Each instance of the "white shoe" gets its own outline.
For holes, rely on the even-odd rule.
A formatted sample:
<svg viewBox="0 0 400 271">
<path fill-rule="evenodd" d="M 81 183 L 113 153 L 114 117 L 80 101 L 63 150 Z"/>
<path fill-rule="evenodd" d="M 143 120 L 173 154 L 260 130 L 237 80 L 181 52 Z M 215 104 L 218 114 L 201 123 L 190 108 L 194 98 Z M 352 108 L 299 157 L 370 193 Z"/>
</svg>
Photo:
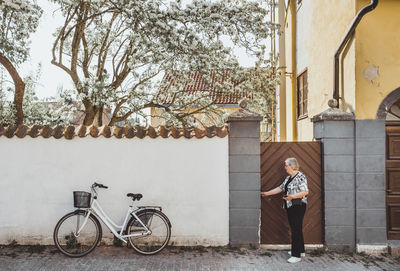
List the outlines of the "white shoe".
<svg viewBox="0 0 400 271">
<path fill-rule="evenodd" d="M 297 257 L 292 257 L 287 260 L 289 263 L 296 263 L 301 261 L 301 258 Z"/>
<path fill-rule="evenodd" d="M 307 255 L 304 253 L 299 254 L 302 256 L 300 257 L 305 257 Z M 288 251 L 288 254 L 291 255 L 291 251 Z"/>
</svg>

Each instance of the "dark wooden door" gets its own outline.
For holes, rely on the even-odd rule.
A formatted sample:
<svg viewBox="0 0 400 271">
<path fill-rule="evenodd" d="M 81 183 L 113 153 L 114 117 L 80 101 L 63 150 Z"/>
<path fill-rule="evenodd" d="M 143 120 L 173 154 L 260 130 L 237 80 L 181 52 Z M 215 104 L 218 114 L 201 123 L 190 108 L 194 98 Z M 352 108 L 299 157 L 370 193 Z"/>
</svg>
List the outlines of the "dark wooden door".
<svg viewBox="0 0 400 271">
<path fill-rule="evenodd" d="M 400 123 L 387 123 L 386 128 L 386 201 L 387 223 L 387 236 L 389 240 L 400 240 Z"/>
<path fill-rule="evenodd" d="M 267 191 L 280 185 L 286 177 L 286 173 L 284 167 L 284 162 L 286 158 L 295 157 L 298 161 L 300 165 L 300 171 L 306 175 L 308 181 L 309 191 L 307 208 L 303 226 L 304 239 L 306 244 L 323 244 L 323 216 L 322 201 L 321 160 L 321 142 L 261 142 L 261 191 Z M 287 219 L 286 211 L 282 207 L 283 202 L 281 194 L 262 199 L 261 208 L 261 244 L 290 244 L 290 231 Z"/>
</svg>

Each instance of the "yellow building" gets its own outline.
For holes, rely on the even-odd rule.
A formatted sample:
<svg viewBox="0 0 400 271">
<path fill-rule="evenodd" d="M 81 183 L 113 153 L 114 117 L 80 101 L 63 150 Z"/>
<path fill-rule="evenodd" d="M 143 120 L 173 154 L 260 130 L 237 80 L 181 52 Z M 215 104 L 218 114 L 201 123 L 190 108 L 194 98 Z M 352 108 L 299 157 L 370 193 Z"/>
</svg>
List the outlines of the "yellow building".
<svg viewBox="0 0 400 271">
<path fill-rule="evenodd" d="M 400 0 L 279 0 L 279 20 L 283 33 L 279 39 L 279 47 L 281 79 L 278 95 L 278 141 L 303 141 L 320 140 L 323 147 L 323 168 L 325 192 L 325 235 L 327 243 L 352 247 L 356 244 L 359 251 L 372 245 L 372 249 L 387 249 L 393 240 L 400 241 L 400 15 Z"/>
<path fill-rule="evenodd" d="M 325 0 L 281 0 L 279 4 L 279 15 L 283 33 L 280 38 L 279 47 L 281 77 L 279 114 L 279 141 L 308 141 L 313 139 L 313 125 L 310 119 L 328 108 L 328 100 L 332 99 L 334 86 L 334 55 L 349 29 L 358 12 L 372 2 L 367 0 L 339 0 L 335 1 Z M 384 100 L 400 86 L 400 0 L 380 0 L 376 8 L 365 14 L 359 23 L 350 39 L 339 56 L 339 82 L 338 86 L 339 100 L 339 108 L 344 111 L 354 113 L 356 119 L 376 119 L 379 107 L 384 107 Z M 399 110 L 395 102 L 391 101 L 392 109 L 388 108 L 387 119 L 400 119 L 393 114 Z"/>
</svg>

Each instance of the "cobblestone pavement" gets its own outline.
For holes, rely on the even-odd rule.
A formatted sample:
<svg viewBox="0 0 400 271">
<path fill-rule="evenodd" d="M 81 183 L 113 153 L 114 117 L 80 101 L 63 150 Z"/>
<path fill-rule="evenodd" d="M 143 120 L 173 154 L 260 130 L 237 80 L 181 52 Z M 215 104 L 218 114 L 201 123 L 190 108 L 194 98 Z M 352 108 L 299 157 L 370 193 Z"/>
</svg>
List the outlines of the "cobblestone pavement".
<svg viewBox="0 0 400 271">
<path fill-rule="evenodd" d="M 307 255 L 300 263 L 290 264 L 286 262 L 288 256 L 287 251 L 275 251 L 264 249 L 240 249 L 224 247 L 210 248 L 169 248 L 154 256 L 144 256 L 136 254 L 132 249 L 103 246 L 99 247 L 92 253 L 84 257 L 75 259 L 66 257 L 58 252 L 55 247 L 33 246 L 18 246 L 0 247 L 0 270 L 68 270 L 147 270 L 151 271 L 172 270 L 188 270 L 192 271 L 205 270 L 211 271 L 216 270 L 277 270 L 282 271 L 293 270 L 299 271 L 304 270 L 347 270 L 351 271 L 364 270 L 400 270 L 400 259 L 385 255 L 375 256 L 370 256 L 363 254 L 350 254 L 320 250 L 307 251 Z"/>
</svg>

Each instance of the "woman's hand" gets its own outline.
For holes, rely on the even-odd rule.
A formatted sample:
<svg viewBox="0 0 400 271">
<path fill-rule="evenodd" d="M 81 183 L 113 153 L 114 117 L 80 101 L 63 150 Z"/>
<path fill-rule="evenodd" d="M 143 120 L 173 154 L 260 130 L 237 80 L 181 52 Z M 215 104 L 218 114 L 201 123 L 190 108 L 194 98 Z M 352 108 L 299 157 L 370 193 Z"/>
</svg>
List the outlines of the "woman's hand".
<svg viewBox="0 0 400 271">
<path fill-rule="evenodd" d="M 289 200 L 300 198 L 304 198 L 303 197 L 308 195 L 309 192 L 307 191 L 303 191 L 296 194 L 292 195 L 286 195 L 286 197 L 282 197 L 284 198 L 282 199 Z"/>
<path fill-rule="evenodd" d="M 261 191 L 261 196 L 264 197 L 265 197 L 277 194 L 282 192 L 283 190 L 279 187 L 277 187 L 273 189 L 268 191 L 262 192 Z"/>
<path fill-rule="evenodd" d="M 287 200 L 292 200 L 293 198 L 294 197 L 290 195 L 286 195 L 286 197 L 283 197 L 283 199 L 289 201 Z"/>
<path fill-rule="evenodd" d="M 261 196 L 264 197 L 266 197 L 270 195 L 266 192 L 261 192 Z"/>
</svg>

